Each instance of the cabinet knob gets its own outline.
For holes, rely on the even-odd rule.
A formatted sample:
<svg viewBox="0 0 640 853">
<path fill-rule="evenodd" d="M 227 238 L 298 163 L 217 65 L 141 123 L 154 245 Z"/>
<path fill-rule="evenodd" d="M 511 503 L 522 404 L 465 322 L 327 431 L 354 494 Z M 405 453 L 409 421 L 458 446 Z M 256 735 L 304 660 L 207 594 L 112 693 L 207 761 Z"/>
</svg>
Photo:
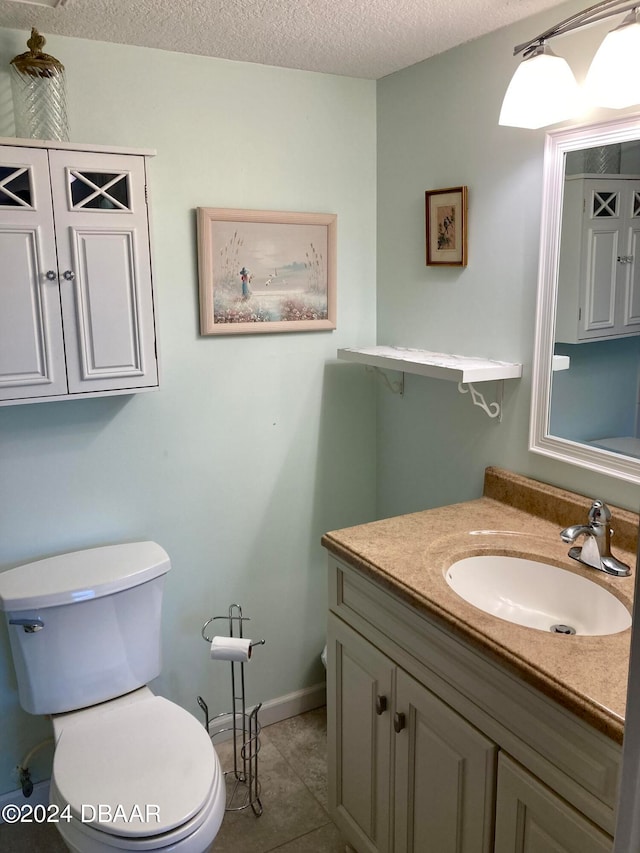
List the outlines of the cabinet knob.
<svg viewBox="0 0 640 853">
<path fill-rule="evenodd" d="M 394 724 L 393 722 L 395 732 L 398 733 L 404 729 L 406 720 L 405 719 L 405 714 L 400 712 L 396 712 L 394 716 Z"/>
<path fill-rule="evenodd" d="M 387 697 L 378 695 L 376 698 L 375 707 L 377 715 L 382 715 L 387 709 Z"/>
<path fill-rule="evenodd" d="M 56 279 L 57 277 L 57 273 L 53 270 L 48 270 L 45 274 L 46 279 L 51 281 Z"/>
<path fill-rule="evenodd" d="M 75 274 L 72 270 L 67 270 L 63 272 L 63 278 L 68 281 L 73 281 L 75 278 Z"/>
</svg>

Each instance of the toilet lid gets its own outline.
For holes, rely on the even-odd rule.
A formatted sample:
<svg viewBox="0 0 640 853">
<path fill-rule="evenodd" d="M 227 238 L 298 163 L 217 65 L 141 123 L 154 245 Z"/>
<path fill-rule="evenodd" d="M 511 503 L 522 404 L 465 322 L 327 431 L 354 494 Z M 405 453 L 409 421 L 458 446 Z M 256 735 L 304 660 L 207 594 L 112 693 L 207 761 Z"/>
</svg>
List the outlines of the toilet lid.
<svg viewBox="0 0 640 853">
<path fill-rule="evenodd" d="M 104 832 L 122 836 L 152 836 L 167 832 L 185 823 L 201 810 L 210 792 L 218 768 L 210 738 L 202 725 L 188 712 L 165 699 L 154 696 L 143 701 L 107 710 L 102 714 L 81 720 L 63 730 L 54 754 L 53 774 L 58 790 L 75 818 Z"/>
</svg>

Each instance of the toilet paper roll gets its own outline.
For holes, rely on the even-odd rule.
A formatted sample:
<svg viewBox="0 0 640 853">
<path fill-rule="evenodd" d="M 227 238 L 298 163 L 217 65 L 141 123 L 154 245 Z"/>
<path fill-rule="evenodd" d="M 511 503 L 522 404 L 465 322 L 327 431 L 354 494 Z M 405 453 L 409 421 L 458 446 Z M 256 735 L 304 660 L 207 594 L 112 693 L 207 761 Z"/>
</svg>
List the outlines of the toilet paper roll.
<svg viewBox="0 0 640 853">
<path fill-rule="evenodd" d="M 252 641 L 250 639 L 220 636 L 216 636 L 212 638 L 211 647 L 211 659 L 239 662 L 247 662 L 251 657 L 252 650 L 251 645 Z"/>
</svg>

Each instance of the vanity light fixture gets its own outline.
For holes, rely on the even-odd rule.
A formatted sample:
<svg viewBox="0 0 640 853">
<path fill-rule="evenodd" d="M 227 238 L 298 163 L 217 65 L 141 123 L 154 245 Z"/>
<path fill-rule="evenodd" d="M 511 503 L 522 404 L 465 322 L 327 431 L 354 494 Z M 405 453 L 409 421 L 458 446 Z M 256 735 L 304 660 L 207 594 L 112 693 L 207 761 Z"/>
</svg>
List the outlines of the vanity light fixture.
<svg viewBox="0 0 640 853">
<path fill-rule="evenodd" d="M 534 38 L 515 47 L 514 56 L 522 54 L 523 58 L 510 83 L 504 98 L 499 120 L 500 125 L 535 129 L 576 117 L 581 113 L 586 103 L 618 109 L 640 103 L 640 76 L 637 71 L 638 56 L 640 52 L 640 20 L 638 16 L 640 1 L 604 0 L 562 21 Z M 567 62 L 553 53 L 546 43 L 553 38 L 593 24 L 625 11 L 631 13 L 605 37 L 589 69 L 583 91 L 579 87 Z"/>
<path fill-rule="evenodd" d="M 640 20 L 635 7 L 619 26 L 608 33 L 599 48 L 591 64 L 585 80 L 585 90 L 590 101 L 595 105 L 620 109 L 640 103 L 640 76 L 638 72 L 638 58 L 640 54 Z"/>
<path fill-rule="evenodd" d="M 577 116 L 581 109 L 580 89 L 566 60 L 554 54 L 545 43 L 541 42 L 525 53 L 525 57 L 516 70 L 505 95 L 499 120 L 500 125 L 512 126 L 535 129 Z"/>
</svg>

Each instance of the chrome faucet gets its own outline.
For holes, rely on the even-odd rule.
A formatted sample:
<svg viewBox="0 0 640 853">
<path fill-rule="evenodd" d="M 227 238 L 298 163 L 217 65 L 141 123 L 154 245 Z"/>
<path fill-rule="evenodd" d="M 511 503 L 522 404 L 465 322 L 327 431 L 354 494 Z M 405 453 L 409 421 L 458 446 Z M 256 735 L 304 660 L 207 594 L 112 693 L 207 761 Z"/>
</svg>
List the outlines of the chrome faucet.
<svg viewBox="0 0 640 853">
<path fill-rule="evenodd" d="M 631 574 L 630 567 L 619 560 L 611 554 L 610 545 L 611 536 L 613 532 L 609 525 L 612 517 L 610 510 L 604 502 L 596 499 L 593 503 L 588 515 L 588 524 L 584 525 L 579 524 L 568 527 L 560 532 L 560 537 L 564 543 L 573 543 L 581 535 L 586 536 L 582 547 L 576 546 L 569 549 L 568 556 L 584 564 L 614 576 L 627 576 Z"/>
</svg>

